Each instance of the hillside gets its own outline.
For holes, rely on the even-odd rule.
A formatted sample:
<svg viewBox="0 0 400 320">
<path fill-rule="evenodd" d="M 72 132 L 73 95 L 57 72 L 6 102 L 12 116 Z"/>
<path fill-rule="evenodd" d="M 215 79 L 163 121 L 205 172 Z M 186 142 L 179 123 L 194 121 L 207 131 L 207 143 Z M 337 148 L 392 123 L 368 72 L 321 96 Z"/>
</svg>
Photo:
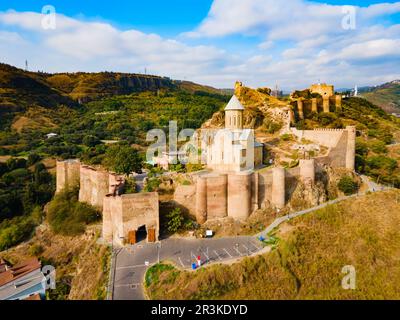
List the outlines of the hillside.
<svg viewBox="0 0 400 320">
<path fill-rule="evenodd" d="M 109 248 L 96 243 L 100 233 L 100 226 L 92 226 L 88 228 L 85 234 L 75 237 L 71 237 L 56 235 L 50 231 L 47 224 L 43 224 L 36 229 L 35 235 L 30 240 L 4 252 L 0 252 L 0 257 L 5 259 L 14 264 L 26 260 L 33 256 L 39 257 L 43 265 L 53 265 L 56 269 L 56 290 L 50 290 L 48 298 L 52 300 L 94 300 L 106 298 L 106 287 L 108 284 L 110 252 Z"/>
<path fill-rule="evenodd" d="M 398 267 L 400 259 L 400 236 L 398 231 L 400 227 L 400 190 L 372 194 L 331 206 L 309 215 L 297 218 L 281 226 L 275 235 L 279 240 L 275 249 L 261 256 L 246 258 L 239 263 L 231 265 L 215 265 L 192 272 L 181 271 L 169 266 L 163 268 L 155 267 L 152 279 L 158 279 L 152 282 L 148 280 L 147 292 L 151 299 L 330 299 L 400 299 L 400 271 Z M 344 290 L 341 285 L 343 277 L 342 268 L 349 265 L 354 266 L 356 271 L 356 290 Z"/>
<path fill-rule="evenodd" d="M 380 107 L 384 110 L 389 113 L 400 113 L 400 81 L 397 80 L 372 88 L 367 92 L 361 94 L 361 96 L 365 98 L 372 103 Z"/>
<path fill-rule="evenodd" d="M 43 75 L 44 74 L 27 72 L 5 64 L 0 64 L 0 113 L 21 111 L 30 106 L 40 106 L 48 108 L 53 108 L 61 104 L 71 106 L 75 105 L 74 101 L 64 92 L 56 88 L 51 87 Z"/>
<path fill-rule="evenodd" d="M 6 112 L 19 111 L 31 106 L 37 106 L 53 108 L 61 104 L 69 106 L 76 106 L 80 103 L 96 100 L 106 97 L 149 91 L 166 90 L 181 90 L 192 93 L 197 92 L 204 92 L 212 94 L 220 94 L 219 90 L 208 86 L 204 86 L 186 81 L 177 81 L 164 77 L 140 74 L 106 72 L 92 73 L 64 73 L 52 74 L 36 72 L 29 72 L 4 64 L 0 64 L 0 112 Z"/>
</svg>

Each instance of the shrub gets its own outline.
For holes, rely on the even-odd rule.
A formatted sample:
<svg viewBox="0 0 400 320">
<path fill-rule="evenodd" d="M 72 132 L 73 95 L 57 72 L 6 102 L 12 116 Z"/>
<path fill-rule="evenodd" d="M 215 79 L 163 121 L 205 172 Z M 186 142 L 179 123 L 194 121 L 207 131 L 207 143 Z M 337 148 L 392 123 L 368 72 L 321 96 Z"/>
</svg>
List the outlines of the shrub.
<svg viewBox="0 0 400 320">
<path fill-rule="evenodd" d="M 281 137 L 282 140 L 285 141 L 291 141 L 293 140 L 293 136 L 290 134 L 283 134 Z"/>
<path fill-rule="evenodd" d="M 157 178 L 149 178 L 143 190 L 146 192 L 152 192 L 156 191 L 159 187 L 161 183 L 161 180 Z"/>
<path fill-rule="evenodd" d="M 41 255 L 44 251 L 44 249 L 41 245 L 37 244 L 33 244 L 29 249 L 29 251 L 30 255 L 35 256 L 36 256 L 36 257 Z"/>
<path fill-rule="evenodd" d="M 168 222 L 167 223 L 167 228 L 168 232 L 172 233 L 176 233 L 183 225 L 185 219 L 184 218 L 180 209 L 181 208 L 175 208 L 169 213 L 167 215 Z"/>
<path fill-rule="evenodd" d="M 85 231 L 86 225 L 97 221 L 100 216 L 97 210 L 85 203 L 78 202 L 77 193 L 77 189 L 68 190 L 68 189 L 55 196 L 55 198 L 49 203 L 47 215 L 47 219 L 53 231 L 58 234 L 73 236 L 81 234 Z"/>
<path fill-rule="evenodd" d="M 38 154 L 34 153 L 30 153 L 28 157 L 27 166 L 31 166 L 35 164 L 41 160 L 41 158 Z"/>
<path fill-rule="evenodd" d="M 343 192 L 346 196 L 351 195 L 357 192 L 359 187 L 357 182 L 356 182 L 349 176 L 345 176 L 341 178 L 338 184 L 338 186 L 339 190 Z"/>
<path fill-rule="evenodd" d="M 0 251 L 6 250 L 19 243 L 29 238 L 33 231 L 35 226 L 33 219 L 29 216 L 22 216 L 18 217 L 8 220 L 4 220 L 0 225 Z"/>
<path fill-rule="evenodd" d="M 130 179 L 126 179 L 124 187 L 124 192 L 125 194 L 129 194 L 136 193 L 137 192 L 137 188 L 135 179 L 128 178 Z"/>
</svg>

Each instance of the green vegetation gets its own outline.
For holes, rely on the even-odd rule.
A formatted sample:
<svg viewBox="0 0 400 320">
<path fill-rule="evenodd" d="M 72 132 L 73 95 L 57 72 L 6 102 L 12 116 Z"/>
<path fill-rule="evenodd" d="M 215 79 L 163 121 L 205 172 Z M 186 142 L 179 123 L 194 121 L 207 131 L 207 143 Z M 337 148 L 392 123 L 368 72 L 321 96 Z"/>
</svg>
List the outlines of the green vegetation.
<svg viewBox="0 0 400 320">
<path fill-rule="evenodd" d="M 146 287 L 148 287 L 152 284 L 158 283 L 160 274 L 166 271 L 172 271 L 175 269 L 172 265 L 164 264 L 160 263 L 153 266 L 148 269 L 145 276 L 145 283 Z"/>
<path fill-rule="evenodd" d="M 184 221 L 185 219 L 181 212 L 180 208 L 175 208 L 169 213 L 167 215 L 168 222 L 167 223 L 167 228 L 168 232 L 172 234 L 177 232 L 177 231 L 181 229 L 184 224 Z"/>
<path fill-rule="evenodd" d="M 357 182 L 353 180 L 350 176 L 346 175 L 342 177 L 338 183 L 338 187 L 340 191 L 341 191 L 347 196 L 351 195 L 357 192 L 359 188 L 359 186 Z"/>
<path fill-rule="evenodd" d="M 245 258 L 238 263 L 230 265 L 216 265 L 193 272 L 181 271 L 175 268 L 168 268 L 155 272 L 154 281 L 147 282 L 147 293 L 151 299 L 258 299 L 327 299 L 331 300 L 372 299 L 399 299 L 400 271 L 397 263 L 400 256 L 400 235 L 398 231 L 400 224 L 400 192 L 393 190 L 350 200 L 322 209 L 317 212 L 301 217 L 296 218 L 281 227 L 277 235 L 279 241 L 275 250 L 257 257 Z M 342 267 L 353 264 L 357 273 L 356 290 L 344 290 L 341 285 L 342 279 L 346 274 L 342 273 Z M 383 207 L 385 212 L 380 214 Z"/>
<path fill-rule="evenodd" d="M 52 201 L 48 205 L 47 219 L 53 231 L 57 234 L 71 236 L 75 236 L 81 234 L 85 231 L 86 225 L 98 221 L 100 216 L 99 212 L 89 205 L 84 203 L 78 202 L 78 188 L 70 190 L 67 189 L 56 195 Z"/>
<path fill-rule="evenodd" d="M 400 92 L 400 84 L 397 80 L 397 82 L 390 82 L 374 88 L 369 91 L 361 94 L 362 96 L 372 103 L 380 107 L 384 110 L 389 113 L 400 113 L 400 98 L 399 100 Z"/>
<path fill-rule="evenodd" d="M 389 115 L 379 107 L 362 98 L 350 98 L 343 100 L 343 107 L 341 112 L 329 113 L 313 113 L 308 115 L 306 120 L 299 121 L 295 126 L 299 129 L 311 129 L 320 127 L 335 128 L 343 128 L 347 125 L 356 125 L 358 134 L 356 146 L 356 168 L 357 172 L 370 176 L 377 182 L 392 185 L 396 187 L 400 187 L 400 169 L 398 163 L 400 157 L 388 156 L 388 145 L 392 144 L 396 137 L 400 137 L 400 121 Z"/>
<path fill-rule="evenodd" d="M 103 161 L 103 165 L 110 170 L 118 174 L 123 174 L 127 176 L 134 172 L 141 173 L 142 167 L 142 159 L 137 151 L 129 146 L 114 145 L 109 147 L 106 153 L 105 157 Z"/>
<path fill-rule="evenodd" d="M 11 247 L 29 238 L 33 232 L 35 226 L 41 223 L 42 213 L 43 206 L 50 200 L 54 192 L 54 180 L 42 163 L 35 163 L 33 157 L 29 157 L 28 161 L 21 158 L 11 158 L 5 163 L 0 163 L 0 251 Z"/>
</svg>

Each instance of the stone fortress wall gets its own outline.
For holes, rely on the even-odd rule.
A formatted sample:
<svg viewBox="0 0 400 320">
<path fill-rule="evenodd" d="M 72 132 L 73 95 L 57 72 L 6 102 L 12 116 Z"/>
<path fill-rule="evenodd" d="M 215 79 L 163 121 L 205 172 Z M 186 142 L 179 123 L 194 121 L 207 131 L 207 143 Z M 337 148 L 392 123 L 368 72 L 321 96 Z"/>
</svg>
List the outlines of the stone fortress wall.
<svg viewBox="0 0 400 320">
<path fill-rule="evenodd" d="M 334 89 L 334 85 L 320 84 L 315 84 L 310 87 L 309 92 L 314 94 L 318 94 L 321 96 L 309 99 L 303 98 L 293 98 L 294 102 L 295 110 L 299 119 L 301 120 L 305 119 L 307 114 L 324 112 L 327 113 L 335 110 L 340 111 L 342 108 L 342 95 L 336 95 Z"/>
<path fill-rule="evenodd" d="M 56 193 L 59 193 L 63 189 L 67 187 L 71 188 L 79 186 L 80 180 L 80 164 L 79 160 L 68 160 L 64 161 L 57 161 L 56 166 Z"/>
<path fill-rule="evenodd" d="M 291 127 L 291 131 L 299 140 L 303 138 L 328 147 L 327 155 L 310 159 L 301 159 L 298 167 L 287 169 L 277 167 L 269 170 L 253 171 L 247 171 L 239 173 L 200 172 L 193 175 L 194 184 L 187 186 L 178 186 L 174 195 L 175 202 L 184 208 L 197 219 L 198 223 L 202 224 L 209 220 L 230 217 L 236 220 L 244 221 L 257 209 L 267 206 L 271 206 L 279 209 L 284 207 L 289 199 L 298 181 L 306 183 L 315 183 L 317 172 L 327 166 L 347 169 L 353 171 L 355 163 L 355 145 L 356 131 L 355 127 L 350 126 L 345 129 L 333 129 L 299 130 Z"/>
<path fill-rule="evenodd" d="M 57 161 L 57 192 L 73 185 L 79 185 L 79 201 L 87 203 L 95 207 L 103 213 L 103 239 L 109 243 L 114 239 L 115 243 L 122 245 L 123 243 L 127 242 L 132 244 L 136 242 L 136 233 L 140 227 L 145 226 L 147 233 L 147 241 L 152 242 L 157 241 L 159 236 L 159 222 L 158 193 L 121 194 L 124 182 L 124 177 L 106 171 L 102 169 L 84 165 L 77 160 L 68 160 L 64 161 Z"/>
</svg>

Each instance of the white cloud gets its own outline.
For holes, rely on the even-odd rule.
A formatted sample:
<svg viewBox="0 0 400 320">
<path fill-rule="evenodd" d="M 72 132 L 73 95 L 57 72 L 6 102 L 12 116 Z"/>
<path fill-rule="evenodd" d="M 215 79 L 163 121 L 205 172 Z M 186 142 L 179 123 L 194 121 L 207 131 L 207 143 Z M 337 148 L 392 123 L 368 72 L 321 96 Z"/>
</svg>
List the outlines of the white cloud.
<svg viewBox="0 0 400 320">
<path fill-rule="evenodd" d="M 2 61 L 22 67 L 26 58 L 32 68 L 51 72 L 72 71 L 104 71 L 141 72 L 146 68 L 151 73 L 178 79 L 186 79 L 219 87 L 232 87 L 235 80 L 240 80 L 251 86 L 273 86 L 277 83 L 286 89 L 301 89 L 320 79 L 340 87 L 358 84 L 363 85 L 376 84 L 400 77 L 399 49 L 400 41 L 400 24 L 382 25 L 376 22 L 375 18 L 399 12 L 400 2 L 392 4 L 379 4 L 364 8 L 357 8 L 357 30 L 344 30 L 341 26 L 343 15 L 341 7 L 300 0 L 214 0 L 211 11 L 198 28 L 189 33 L 197 39 L 182 38 L 166 39 L 156 34 L 145 33 L 138 30 L 121 30 L 108 23 L 82 20 L 57 14 L 57 29 L 44 31 L 41 26 L 41 14 L 30 12 L 0 11 L 0 51 Z M 240 34 L 233 49 L 225 45 L 225 36 Z M 240 46 L 241 37 L 259 40 L 257 44 L 245 42 Z M 208 38 L 219 37 L 216 41 Z"/>
</svg>

